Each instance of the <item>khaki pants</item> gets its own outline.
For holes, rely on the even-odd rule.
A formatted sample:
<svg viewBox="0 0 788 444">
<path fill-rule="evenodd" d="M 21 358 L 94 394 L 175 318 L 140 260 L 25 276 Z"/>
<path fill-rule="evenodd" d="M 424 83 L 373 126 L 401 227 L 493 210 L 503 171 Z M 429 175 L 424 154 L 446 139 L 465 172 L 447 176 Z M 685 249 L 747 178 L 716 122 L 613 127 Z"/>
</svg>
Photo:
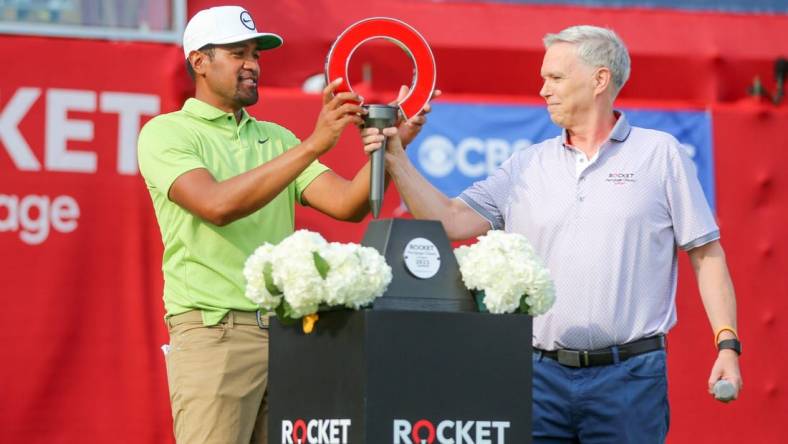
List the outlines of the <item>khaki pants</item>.
<svg viewBox="0 0 788 444">
<path fill-rule="evenodd" d="M 166 319 L 170 337 L 170 349 L 166 356 L 167 371 L 176 442 L 180 444 L 267 444 L 267 428 L 268 330 L 259 328 L 255 312 L 232 311 L 216 326 L 203 326 L 200 311 L 191 311 Z"/>
</svg>

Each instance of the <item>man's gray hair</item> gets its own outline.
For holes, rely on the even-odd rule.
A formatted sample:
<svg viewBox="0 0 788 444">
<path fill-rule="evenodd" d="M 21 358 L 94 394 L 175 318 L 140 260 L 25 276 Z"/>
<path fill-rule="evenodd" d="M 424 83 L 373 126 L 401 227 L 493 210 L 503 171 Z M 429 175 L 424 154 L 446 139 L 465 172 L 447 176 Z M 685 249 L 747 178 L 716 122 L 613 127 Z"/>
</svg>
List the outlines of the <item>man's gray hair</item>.
<svg viewBox="0 0 788 444">
<path fill-rule="evenodd" d="M 583 62 L 592 67 L 606 67 L 610 69 L 614 87 L 613 98 L 617 95 L 630 76 L 631 63 L 627 48 L 617 34 L 609 29 L 586 25 L 568 27 L 556 34 L 548 34 L 543 38 L 544 46 L 548 48 L 555 43 L 564 42 L 576 45 L 578 55 Z"/>
</svg>

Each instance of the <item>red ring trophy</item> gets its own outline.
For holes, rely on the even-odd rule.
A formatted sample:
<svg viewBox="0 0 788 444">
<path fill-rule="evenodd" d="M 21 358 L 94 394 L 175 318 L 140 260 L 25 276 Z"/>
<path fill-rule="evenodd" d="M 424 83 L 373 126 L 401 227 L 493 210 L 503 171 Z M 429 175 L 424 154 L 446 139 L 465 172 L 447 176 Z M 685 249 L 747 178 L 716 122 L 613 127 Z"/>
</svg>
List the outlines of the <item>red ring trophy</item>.
<svg viewBox="0 0 788 444">
<path fill-rule="evenodd" d="M 413 28 L 401 21 L 390 18 L 379 17 L 362 20 L 352 25 L 340 34 L 328 53 L 326 64 L 326 77 L 327 83 L 337 78 L 343 78 L 342 84 L 337 88 L 337 92 L 353 91 L 348 79 L 348 71 L 350 60 L 354 52 L 363 44 L 374 39 L 387 39 L 399 45 L 410 57 L 414 63 L 414 78 L 408 95 L 395 106 L 376 104 L 366 104 L 362 106 L 369 112 L 365 117 L 365 126 L 381 129 L 396 125 L 400 112 L 406 120 L 415 116 L 428 104 L 435 87 L 436 77 L 435 61 L 431 50 L 426 40 Z M 374 219 L 378 218 L 383 199 L 385 170 L 385 139 L 383 146 L 372 154 L 371 165 L 370 203 Z"/>
<path fill-rule="evenodd" d="M 531 316 L 478 313 L 471 294 L 464 286 L 451 245 L 440 221 L 401 219 L 371 220 L 361 244 L 376 248 L 392 268 L 393 278 L 385 293 L 368 310 L 322 312 L 316 331 L 306 336 L 298 326 L 288 326 L 272 319 L 269 364 L 269 442 L 282 444 L 349 443 L 436 444 L 531 443 Z M 350 57 L 359 46 L 373 39 L 388 39 L 402 48 L 414 61 L 414 76 L 409 95 L 394 105 L 366 104 L 365 126 L 380 128 L 395 126 L 400 117 L 407 119 L 417 115 L 431 99 L 436 79 L 435 61 L 427 41 L 415 29 L 398 19 L 379 17 L 359 21 L 341 33 L 329 51 L 326 64 L 327 82 L 340 77 L 344 80 L 336 92 L 352 91 L 347 74 Z M 377 219 L 383 200 L 385 169 L 385 145 L 371 155 L 370 207 Z"/>
</svg>

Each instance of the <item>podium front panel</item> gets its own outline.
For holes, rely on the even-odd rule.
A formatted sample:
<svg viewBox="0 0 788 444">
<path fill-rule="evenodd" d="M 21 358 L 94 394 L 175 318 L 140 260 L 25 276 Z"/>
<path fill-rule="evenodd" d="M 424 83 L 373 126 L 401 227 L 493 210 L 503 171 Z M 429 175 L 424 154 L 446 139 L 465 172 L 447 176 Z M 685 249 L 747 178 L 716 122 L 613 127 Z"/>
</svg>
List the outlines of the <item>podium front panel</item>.
<svg viewBox="0 0 788 444">
<path fill-rule="evenodd" d="M 326 443 L 391 443 L 395 444 L 434 443 L 470 444 L 483 443 L 526 443 L 531 441 L 531 318 L 527 316 L 410 311 L 366 311 L 357 312 L 343 311 L 321 313 L 315 333 L 305 336 L 298 326 L 284 326 L 274 321 L 271 332 L 269 394 L 269 442 L 274 443 Z"/>
</svg>

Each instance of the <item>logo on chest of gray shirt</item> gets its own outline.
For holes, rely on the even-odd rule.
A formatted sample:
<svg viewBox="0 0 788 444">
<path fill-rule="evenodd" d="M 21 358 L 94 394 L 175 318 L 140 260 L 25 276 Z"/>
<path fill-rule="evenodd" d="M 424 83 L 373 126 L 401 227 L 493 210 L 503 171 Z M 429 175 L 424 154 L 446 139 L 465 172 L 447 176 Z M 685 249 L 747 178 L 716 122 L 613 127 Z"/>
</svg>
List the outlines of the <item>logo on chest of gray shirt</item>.
<svg viewBox="0 0 788 444">
<path fill-rule="evenodd" d="M 623 185 L 636 182 L 635 175 L 634 173 L 609 173 L 607 178 L 605 180 L 606 182 L 611 183 L 615 185 Z"/>
</svg>

